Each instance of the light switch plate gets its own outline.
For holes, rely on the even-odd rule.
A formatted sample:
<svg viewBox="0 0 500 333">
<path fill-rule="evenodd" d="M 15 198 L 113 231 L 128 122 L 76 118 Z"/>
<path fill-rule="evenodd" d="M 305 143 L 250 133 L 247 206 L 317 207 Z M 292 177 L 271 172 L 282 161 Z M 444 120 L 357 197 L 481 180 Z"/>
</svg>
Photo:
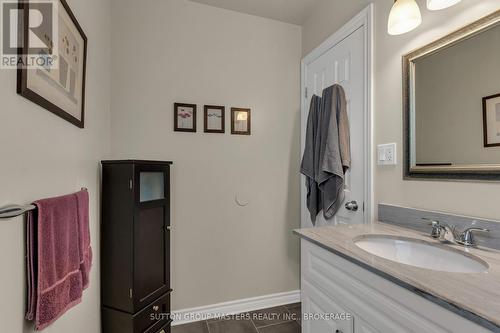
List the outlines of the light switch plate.
<svg viewBox="0 0 500 333">
<path fill-rule="evenodd" d="M 377 155 L 378 157 L 378 165 L 396 165 L 397 163 L 397 147 L 396 143 L 391 143 L 387 144 L 384 144 L 378 145 Z"/>
</svg>

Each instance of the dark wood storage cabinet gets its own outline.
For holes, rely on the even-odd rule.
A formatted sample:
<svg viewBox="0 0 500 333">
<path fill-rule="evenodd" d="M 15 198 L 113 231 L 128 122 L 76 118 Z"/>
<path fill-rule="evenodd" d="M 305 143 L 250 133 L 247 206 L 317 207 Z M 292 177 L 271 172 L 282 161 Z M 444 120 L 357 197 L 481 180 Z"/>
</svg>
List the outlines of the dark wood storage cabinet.
<svg viewBox="0 0 500 333">
<path fill-rule="evenodd" d="M 101 236 L 101 281 L 102 325 L 103 333 L 170 333 L 170 171 L 171 162 L 128 160 L 102 161 L 102 213 Z"/>
</svg>

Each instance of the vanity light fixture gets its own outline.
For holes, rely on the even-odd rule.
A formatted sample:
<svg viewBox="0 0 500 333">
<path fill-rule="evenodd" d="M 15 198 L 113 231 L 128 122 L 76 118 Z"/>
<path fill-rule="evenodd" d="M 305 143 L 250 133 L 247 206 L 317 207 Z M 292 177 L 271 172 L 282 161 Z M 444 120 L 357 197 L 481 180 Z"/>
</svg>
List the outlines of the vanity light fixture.
<svg viewBox="0 0 500 333">
<path fill-rule="evenodd" d="M 415 0 L 396 0 L 392 8 L 389 16 L 388 25 L 388 33 L 391 35 L 398 35 L 406 33 L 418 27 L 421 23 L 422 19 L 419 7 Z"/>
<path fill-rule="evenodd" d="M 430 10 L 439 10 L 447 8 L 452 6 L 462 1 L 460 0 L 427 0 L 427 8 Z"/>
</svg>

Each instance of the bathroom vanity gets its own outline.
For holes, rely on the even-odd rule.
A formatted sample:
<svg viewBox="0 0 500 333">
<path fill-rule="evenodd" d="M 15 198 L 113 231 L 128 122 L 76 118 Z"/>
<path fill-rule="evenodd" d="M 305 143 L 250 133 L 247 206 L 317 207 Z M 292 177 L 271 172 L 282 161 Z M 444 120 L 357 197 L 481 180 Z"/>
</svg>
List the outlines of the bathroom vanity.
<svg viewBox="0 0 500 333">
<path fill-rule="evenodd" d="M 301 238 L 301 273 L 302 307 L 304 315 L 302 333 L 369 333 L 412 332 L 441 333 L 447 332 L 460 333 L 500 332 L 500 251 L 492 249 L 468 248 L 453 244 L 443 244 L 424 233 L 384 223 L 376 223 L 372 225 L 332 226 L 295 230 Z"/>
<path fill-rule="evenodd" d="M 353 225 L 354 212 L 348 199 L 343 203 L 350 212 L 344 220 L 320 221 L 317 225 L 345 223 L 341 226 L 327 226 L 294 231 L 301 237 L 301 274 L 302 308 L 305 317 L 302 323 L 302 333 L 392 333 L 415 332 L 436 333 L 441 332 L 462 333 L 500 332 L 500 222 L 477 218 L 399 207 L 380 203 L 378 219 L 384 223 Z M 419 180 L 426 179 L 456 181 L 499 181 L 500 113 L 500 68 L 498 61 L 500 30 L 500 10 L 403 56 L 403 88 L 404 148 L 403 169 L 404 179 Z M 302 190 L 302 226 L 312 225 L 306 207 L 306 192 Z M 496 205 L 495 198 L 484 198 L 483 205 Z M 441 198 L 437 202 L 453 200 L 452 196 Z"/>
</svg>

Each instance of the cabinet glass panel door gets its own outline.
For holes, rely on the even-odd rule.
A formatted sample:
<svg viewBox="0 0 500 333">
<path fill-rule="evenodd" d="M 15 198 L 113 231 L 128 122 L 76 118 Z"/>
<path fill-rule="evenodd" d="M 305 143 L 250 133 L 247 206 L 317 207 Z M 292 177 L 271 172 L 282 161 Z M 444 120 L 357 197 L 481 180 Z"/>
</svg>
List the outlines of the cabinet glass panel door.
<svg viewBox="0 0 500 333">
<path fill-rule="evenodd" d="M 165 193 L 164 184 L 165 184 L 163 172 L 140 172 L 140 202 L 144 202 L 165 199 Z"/>
</svg>

